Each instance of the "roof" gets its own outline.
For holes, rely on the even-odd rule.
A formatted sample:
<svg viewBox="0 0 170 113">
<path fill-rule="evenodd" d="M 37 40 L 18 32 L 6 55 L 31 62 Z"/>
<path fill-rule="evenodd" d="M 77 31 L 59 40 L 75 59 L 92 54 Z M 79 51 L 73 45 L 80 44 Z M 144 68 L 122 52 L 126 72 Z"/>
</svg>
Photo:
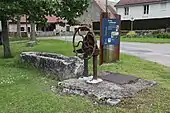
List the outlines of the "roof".
<svg viewBox="0 0 170 113">
<path fill-rule="evenodd" d="M 108 6 L 112 7 L 116 12 L 115 4 L 116 6 L 117 2 L 108 1 Z"/>
<path fill-rule="evenodd" d="M 63 20 L 59 17 L 53 16 L 46 16 L 48 24 L 49 23 L 57 23 L 62 21 Z M 20 23 L 21 22 L 22 23 L 26 22 L 26 18 L 27 17 L 23 16 L 22 15 Z M 10 20 L 10 22 L 11 22 L 11 21 Z"/>
<path fill-rule="evenodd" d="M 116 14 L 116 12 L 114 6 L 116 3 L 117 2 L 112 2 L 108 1 L 108 13 L 110 14 L 110 18 L 115 18 L 114 14 Z M 94 0 L 95 2 L 102 11 L 102 12 L 106 12 L 106 0 Z"/>
<path fill-rule="evenodd" d="M 60 17 L 52 16 L 46 16 L 48 24 L 49 23 L 56 23 L 61 21 L 61 18 Z"/>
<path fill-rule="evenodd" d="M 129 5 L 139 4 L 148 3 L 154 3 L 166 1 L 167 0 L 120 0 L 116 5 L 116 6 Z"/>
</svg>

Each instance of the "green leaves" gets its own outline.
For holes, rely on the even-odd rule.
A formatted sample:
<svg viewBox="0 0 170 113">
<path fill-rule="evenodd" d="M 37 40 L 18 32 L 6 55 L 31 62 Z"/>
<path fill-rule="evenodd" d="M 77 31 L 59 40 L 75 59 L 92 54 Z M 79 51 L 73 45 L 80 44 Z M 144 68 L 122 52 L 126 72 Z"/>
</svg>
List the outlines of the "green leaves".
<svg viewBox="0 0 170 113">
<path fill-rule="evenodd" d="M 18 1 L 16 0 L 4 0 L 0 1 L 0 7 L 1 5 L 0 10 L 0 20 L 3 16 L 4 19 L 4 17 L 8 19 L 9 19 L 14 16 L 18 14 L 21 14 L 22 10 L 20 6 Z"/>
<path fill-rule="evenodd" d="M 75 21 L 75 17 L 76 18 L 82 15 L 84 11 L 88 8 L 89 4 L 89 0 L 61 0 L 60 4 L 59 5 L 60 9 L 59 7 L 60 11 L 59 12 L 60 17 L 61 17 L 69 21 L 70 22 Z"/>
<path fill-rule="evenodd" d="M 13 18 L 17 15 L 28 15 L 30 21 L 43 22 L 43 23 L 47 21 L 45 17 L 51 15 L 49 16 L 55 15 L 53 16 L 57 16 L 69 21 L 70 22 L 74 21 L 74 19 L 82 15 L 83 13 L 87 8 L 89 4 L 88 0 L 4 0 L 0 1 L 0 18 L 2 17 L 6 17 L 9 19 Z"/>
</svg>

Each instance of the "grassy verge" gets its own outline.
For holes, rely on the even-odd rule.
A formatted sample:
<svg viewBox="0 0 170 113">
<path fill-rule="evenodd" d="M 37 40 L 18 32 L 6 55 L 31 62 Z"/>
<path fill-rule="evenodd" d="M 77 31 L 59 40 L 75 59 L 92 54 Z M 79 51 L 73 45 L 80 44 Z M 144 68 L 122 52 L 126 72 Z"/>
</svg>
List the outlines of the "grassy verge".
<svg viewBox="0 0 170 113">
<path fill-rule="evenodd" d="M 149 37 L 141 38 L 125 38 L 121 37 L 121 42 L 133 42 L 146 43 L 150 43 L 161 44 L 170 43 L 170 39 L 156 38 Z M 97 40 L 100 40 L 100 37 L 97 37 Z"/>
<path fill-rule="evenodd" d="M 38 51 L 53 52 L 63 54 L 68 56 L 72 56 L 72 47 L 70 43 L 66 43 L 62 41 L 50 40 L 40 41 L 35 47 L 31 48 L 27 48 L 25 43 L 12 44 L 11 46 L 14 57 L 15 58 L 7 59 L 0 58 L 0 104 L 0 113 L 152 113 L 159 113 L 170 112 L 170 73 L 169 68 L 163 66 L 158 64 L 147 61 L 142 60 L 135 57 L 122 54 L 121 57 L 121 61 L 117 63 L 104 66 L 98 67 L 99 70 L 104 70 L 118 72 L 126 74 L 130 74 L 150 80 L 156 80 L 160 85 L 150 90 L 140 92 L 139 94 L 134 97 L 123 100 L 121 104 L 115 107 L 103 106 L 96 106 L 92 104 L 92 102 L 87 99 L 76 96 L 62 96 L 54 94 L 50 89 L 51 85 L 56 85 L 56 81 L 46 77 L 44 74 L 33 68 L 24 66 L 18 63 L 18 55 L 23 51 Z M 2 56 L 2 49 L 0 46 L 0 56 Z"/>
<path fill-rule="evenodd" d="M 134 42 L 147 43 L 170 43 L 170 39 L 166 39 L 156 38 L 148 37 L 144 37 L 146 38 L 121 38 L 121 41 L 124 42 Z"/>
<path fill-rule="evenodd" d="M 9 37 L 9 40 L 12 41 L 18 41 L 25 40 L 29 40 L 29 38 L 27 37 Z"/>
</svg>

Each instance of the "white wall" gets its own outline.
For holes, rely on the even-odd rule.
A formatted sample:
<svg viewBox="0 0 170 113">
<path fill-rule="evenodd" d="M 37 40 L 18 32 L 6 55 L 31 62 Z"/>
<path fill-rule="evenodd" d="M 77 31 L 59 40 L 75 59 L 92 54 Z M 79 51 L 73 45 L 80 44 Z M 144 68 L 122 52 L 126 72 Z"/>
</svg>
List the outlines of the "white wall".
<svg viewBox="0 0 170 113">
<path fill-rule="evenodd" d="M 101 10 L 94 2 L 95 1 L 91 0 L 91 3 L 93 4 L 89 5 L 89 6 L 86 13 L 86 10 L 83 15 L 76 19 L 79 21 L 83 24 L 92 24 L 92 20 L 94 22 L 95 21 L 99 21 L 100 20 L 100 16 Z"/>
<path fill-rule="evenodd" d="M 9 24 L 9 32 L 17 32 L 17 24 Z M 24 31 L 20 31 L 22 32 L 26 32 L 26 24 L 21 24 L 21 27 L 24 27 Z M 31 27 L 30 24 L 27 24 L 28 28 L 29 26 L 31 31 Z M 35 32 L 36 30 L 36 25 L 35 27 Z"/>
<path fill-rule="evenodd" d="M 59 26 L 59 24 L 56 24 L 56 30 L 62 31 L 60 30 L 65 31 L 66 31 L 66 26 L 68 26 L 70 25 L 66 24 L 65 27 Z M 71 31 L 75 32 L 74 31 L 76 27 L 77 28 L 80 26 L 70 26 L 70 30 Z"/>
<path fill-rule="evenodd" d="M 163 8 L 161 4 L 152 4 L 148 5 L 150 6 L 149 14 L 145 15 L 144 13 L 144 9 L 143 5 L 129 6 L 129 15 L 124 15 L 124 7 L 117 7 L 117 13 L 121 15 L 121 19 L 124 20 L 130 20 L 132 16 L 133 17 L 136 19 L 142 19 L 157 18 L 161 18 L 170 17 L 170 2 L 168 3 L 166 3 L 166 8 Z"/>
<path fill-rule="evenodd" d="M 66 31 L 66 27 L 59 26 L 59 24 L 56 24 L 56 30 L 62 31 L 60 30 L 65 31 Z"/>
</svg>

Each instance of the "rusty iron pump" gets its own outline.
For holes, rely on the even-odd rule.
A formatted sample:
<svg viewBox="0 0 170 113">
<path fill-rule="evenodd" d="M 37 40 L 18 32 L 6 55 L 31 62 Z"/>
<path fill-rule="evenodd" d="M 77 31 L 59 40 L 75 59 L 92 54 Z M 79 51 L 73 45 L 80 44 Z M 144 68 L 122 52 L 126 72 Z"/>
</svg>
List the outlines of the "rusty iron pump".
<svg viewBox="0 0 170 113">
<path fill-rule="evenodd" d="M 89 73 L 88 72 L 88 60 L 93 57 L 93 79 L 91 80 L 95 80 L 99 79 L 97 77 L 97 58 L 99 54 L 99 49 L 97 45 L 97 41 L 93 31 L 91 31 L 89 27 L 85 26 L 84 26 L 77 28 L 73 36 L 73 50 L 74 48 L 73 52 L 77 54 L 76 55 L 83 59 L 84 59 L 84 70 L 83 75 L 84 77 L 88 77 Z M 81 28 L 82 29 L 86 29 L 88 30 L 85 36 L 80 33 Z M 81 41 L 77 41 L 76 38 L 77 32 L 79 36 L 82 37 L 83 40 Z M 77 49 L 80 45 L 81 43 L 81 47 L 78 49 Z M 82 56 L 82 57 L 78 55 L 79 54 L 83 55 Z"/>
</svg>

